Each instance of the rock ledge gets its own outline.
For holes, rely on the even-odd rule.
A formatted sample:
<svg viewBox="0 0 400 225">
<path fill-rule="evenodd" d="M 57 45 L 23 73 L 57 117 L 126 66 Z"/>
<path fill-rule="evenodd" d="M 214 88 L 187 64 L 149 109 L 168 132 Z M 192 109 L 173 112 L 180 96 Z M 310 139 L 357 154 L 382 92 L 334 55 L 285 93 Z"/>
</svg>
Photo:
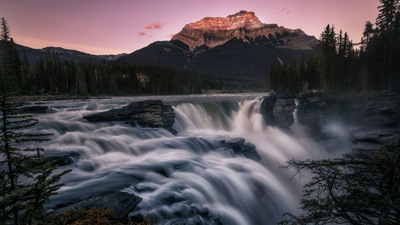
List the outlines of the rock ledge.
<svg viewBox="0 0 400 225">
<path fill-rule="evenodd" d="M 103 122 L 122 121 L 133 126 L 138 126 L 150 128 L 164 128 L 172 132 L 173 131 L 172 127 L 174 123 L 175 119 L 175 114 L 173 109 L 170 105 L 166 105 L 160 100 L 148 100 L 144 101 L 133 102 L 126 106 L 119 109 L 113 109 L 108 111 L 85 116 L 83 118 L 91 122 Z"/>
</svg>

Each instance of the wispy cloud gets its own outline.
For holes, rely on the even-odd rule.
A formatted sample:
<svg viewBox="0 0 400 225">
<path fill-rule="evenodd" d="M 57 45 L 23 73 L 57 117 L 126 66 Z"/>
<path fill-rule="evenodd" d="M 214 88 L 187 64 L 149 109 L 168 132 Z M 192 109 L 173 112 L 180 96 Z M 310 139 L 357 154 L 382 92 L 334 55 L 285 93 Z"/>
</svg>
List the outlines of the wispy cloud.
<svg viewBox="0 0 400 225">
<path fill-rule="evenodd" d="M 162 24 L 158 22 L 154 22 L 156 23 L 152 23 L 145 26 L 146 31 L 147 30 L 160 29 L 162 28 Z"/>
<path fill-rule="evenodd" d="M 146 36 L 148 34 L 144 32 L 138 32 L 138 35 L 141 36 Z"/>
<path fill-rule="evenodd" d="M 286 6 L 279 11 L 282 13 L 288 14 L 292 11 L 289 9 L 289 7 Z"/>
</svg>

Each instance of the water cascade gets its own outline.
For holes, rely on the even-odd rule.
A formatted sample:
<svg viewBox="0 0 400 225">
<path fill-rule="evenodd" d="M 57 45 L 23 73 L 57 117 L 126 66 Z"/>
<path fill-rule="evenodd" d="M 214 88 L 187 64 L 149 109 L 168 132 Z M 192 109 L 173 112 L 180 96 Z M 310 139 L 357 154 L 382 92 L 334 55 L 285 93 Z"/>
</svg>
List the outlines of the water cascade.
<svg viewBox="0 0 400 225">
<path fill-rule="evenodd" d="M 164 102 L 174 105 L 176 116 L 174 128 L 179 134 L 174 135 L 163 129 L 133 127 L 120 123 L 91 123 L 83 119 L 82 115 L 94 113 L 121 106 L 136 99 L 117 98 L 110 100 L 55 102 L 52 107 L 57 109 L 57 113 L 40 115 L 39 130 L 54 133 L 52 140 L 45 145 L 46 150 L 53 154 L 68 154 L 74 157 L 75 163 L 60 169 L 72 168 L 72 172 L 65 176 L 62 181 L 66 184 L 52 200 L 50 207 L 78 199 L 86 195 L 93 195 L 113 190 L 118 190 L 139 196 L 143 199 L 133 214 L 149 215 L 160 224 L 227 224 L 232 225 L 277 224 L 285 211 L 295 211 L 299 202 L 300 183 L 296 180 L 290 180 L 291 172 L 281 168 L 289 159 L 319 158 L 327 153 L 303 134 L 298 134 L 299 124 L 293 124 L 295 133 L 289 134 L 266 124 L 259 113 L 260 99 L 253 96 L 245 98 L 238 96 L 204 96 L 201 100 L 193 101 L 183 97 L 165 98 Z M 230 140 L 236 138 L 242 138 L 255 145 L 263 161 L 257 161 L 236 155 L 222 144 L 221 140 Z"/>
</svg>

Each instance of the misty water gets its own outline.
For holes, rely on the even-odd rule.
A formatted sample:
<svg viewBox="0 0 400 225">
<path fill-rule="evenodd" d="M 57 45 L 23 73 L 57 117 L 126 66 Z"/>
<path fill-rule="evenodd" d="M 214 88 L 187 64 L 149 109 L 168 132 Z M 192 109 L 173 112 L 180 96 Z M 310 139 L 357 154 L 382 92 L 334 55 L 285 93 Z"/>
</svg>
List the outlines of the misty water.
<svg viewBox="0 0 400 225">
<path fill-rule="evenodd" d="M 210 95 L 114 98 L 47 102 L 55 113 L 38 115 L 40 122 L 37 129 L 55 134 L 44 146 L 48 154 L 67 154 L 75 156 L 75 163 L 59 168 L 73 170 L 61 179 L 65 184 L 51 202 L 50 207 L 79 199 L 85 196 L 117 190 L 136 195 L 143 199 L 133 214 L 149 215 L 160 224 L 214 224 L 219 221 L 228 225 L 265 224 L 277 224 L 282 218 L 282 214 L 287 211 L 296 212 L 301 195 L 303 180 L 291 179 L 293 172 L 282 168 L 287 160 L 329 157 L 333 156 L 304 133 L 302 126 L 296 122 L 292 125 L 292 134 L 265 124 L 259 110 L 262 96 L 267 94 L 242 94 L 240 95 Z M 134 127 L 121 123 L 92 123 L 85 120 L 82 116 L 124 106 L 131 102 L 148 99 L 161 99 L 175 108 L 176 118 L 174 128 L 178 133 L 174 135 L 163 129 Z M 236 155 L 229 149 L 221 145 L 220 140 L 229 140 L 233 138 L 242 138 L 255 145 L 263 161 L 257 161 Z"/>
</svg>

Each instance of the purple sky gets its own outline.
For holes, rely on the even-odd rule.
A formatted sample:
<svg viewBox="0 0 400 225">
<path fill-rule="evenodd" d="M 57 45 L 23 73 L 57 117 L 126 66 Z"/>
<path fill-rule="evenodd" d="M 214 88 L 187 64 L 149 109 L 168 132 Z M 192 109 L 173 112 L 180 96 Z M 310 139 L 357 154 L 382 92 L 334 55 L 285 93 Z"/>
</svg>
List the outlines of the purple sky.
<svg viewBox="0 0 400 225">
<path fill-rule="evenodd" d="M 263 23 L 276 23 L 291 29 L 300 28 L 308 34 L 319 38 L 321 32 L 328 23 L 335 25 L 337 32 L 341 29 L 348 32 L 351 39 L 355 42 L 359 42 L 366 20 L 374 23 L 378 13 L 377 8 L 380 0 L 196 0 L 64 0 L 0 0 L 0 17 L 4 17 L 8 20 L 12 36 L 17 43 L 35 48 L 40 48 L 48 46 L 55 46 L 78 50 L 95 54 L 112 54 L 125 52 L 129 53 L 146 46 L 154 41 L 169 40 L 172 35 L 180 31 L 185 24 L 197 21 L 207 16 L 216 17 L 224 17 L 242 10 L 253 11 Z"/>
</svg>

